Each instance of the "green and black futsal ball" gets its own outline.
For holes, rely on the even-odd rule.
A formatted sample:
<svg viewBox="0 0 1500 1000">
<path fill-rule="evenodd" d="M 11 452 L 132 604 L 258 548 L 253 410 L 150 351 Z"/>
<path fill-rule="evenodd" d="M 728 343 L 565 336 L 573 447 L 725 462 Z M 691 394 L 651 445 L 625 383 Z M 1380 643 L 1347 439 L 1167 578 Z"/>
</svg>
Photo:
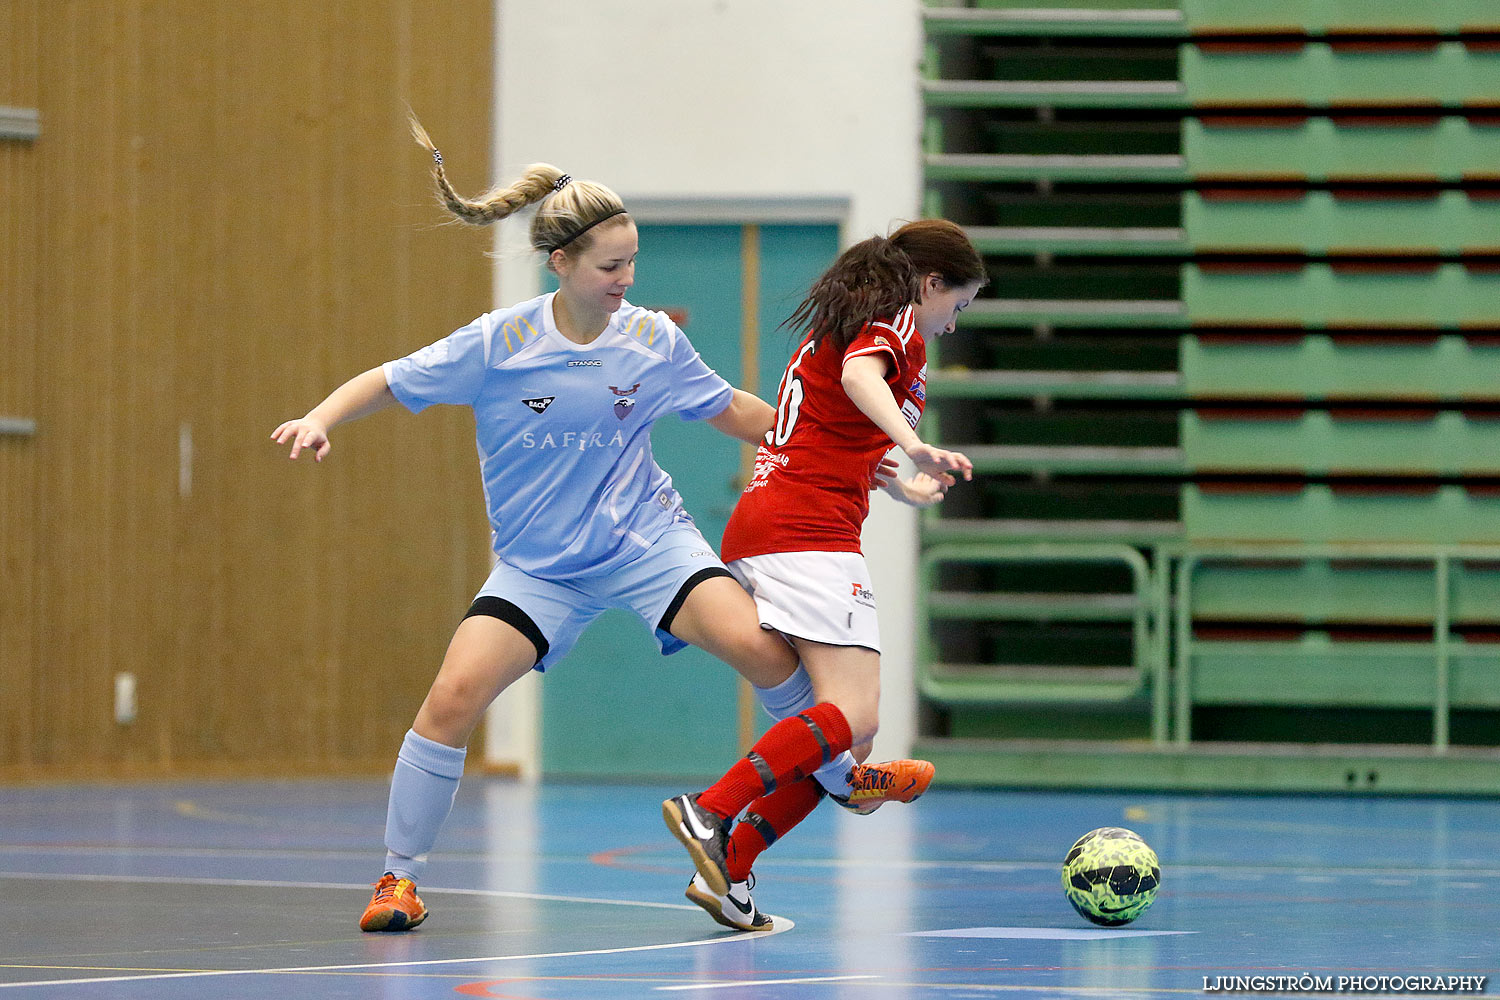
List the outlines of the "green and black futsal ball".
<svg viewBox="0 0 1500 1000">
<path fill-rule="evenodd" d="M 1135 833 L 1127 829 L 1107 827 L 1091 831 L 1075 841 L 1062 866 L 1062 882 L 1067 898 L 1077 912 L 1093 923 L 1104 926 L 1120 926 L 1132 922 L 1152 904 L 1161 882 L 1160 867 L 1156 853 Z"/>
</svg>

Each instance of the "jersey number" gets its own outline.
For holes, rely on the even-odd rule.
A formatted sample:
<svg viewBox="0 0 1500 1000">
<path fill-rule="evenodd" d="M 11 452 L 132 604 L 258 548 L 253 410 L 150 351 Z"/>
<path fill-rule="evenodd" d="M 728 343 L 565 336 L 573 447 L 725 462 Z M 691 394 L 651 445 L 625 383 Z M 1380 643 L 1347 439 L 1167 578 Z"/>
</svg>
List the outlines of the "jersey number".
<svg viewBox="0 0 1500 1000">
<path fill-rule="evenodd" d="M 778 402 L 775 427 L 766 436 L 767 443 L 778 448 L 786 444 L 792 434 L 800 412 L 800 408 L 805 396 L 802 380 L 796 373 L 801 361 L 817 345 L 808 343 L 798 354 L 789 366 L 782 380 Z"/>
</svg>

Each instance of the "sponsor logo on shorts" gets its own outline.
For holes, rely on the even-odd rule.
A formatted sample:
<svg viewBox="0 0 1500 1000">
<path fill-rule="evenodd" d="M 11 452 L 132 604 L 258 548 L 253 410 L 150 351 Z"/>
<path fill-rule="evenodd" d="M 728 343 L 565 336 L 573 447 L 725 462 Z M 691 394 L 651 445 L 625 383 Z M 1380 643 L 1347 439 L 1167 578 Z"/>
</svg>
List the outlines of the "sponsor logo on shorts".
<svg viewBox="0 0 1500 1000">
<path fill-rule="evenodd" d="M 528 398 L 522 400 L 523 404 L 538 414 L 544 413 L 554 400 L 556 396 L 548 396 L 544 397 Z"/>
<path fill-rule="evenodd" d="M 690 552 L 690 558 L 711 557 L 714 553 L 704 550 Z"/>
<path fill-rule="evenodd" d="M 866 585 L 858 582 L 851 582 L 852 591 L 851 595 L 856 603 L 862 606 L 874 609 L 875 607 L 874 599 L 875 595 Z"/>
</svg>

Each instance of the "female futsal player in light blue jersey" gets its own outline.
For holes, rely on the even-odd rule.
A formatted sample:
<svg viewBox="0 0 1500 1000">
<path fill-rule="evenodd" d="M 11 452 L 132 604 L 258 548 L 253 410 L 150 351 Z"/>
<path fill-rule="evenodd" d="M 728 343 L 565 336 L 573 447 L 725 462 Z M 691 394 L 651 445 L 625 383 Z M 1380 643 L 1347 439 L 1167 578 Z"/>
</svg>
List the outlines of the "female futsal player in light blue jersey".
<svg viewBox="0 0 1500 1000">
<path fill-rule="evenodd" d="M 775 413 L 765 401 L 731 386 L 704 363 L 681 330 L 664 314 L 629 305 L 623 298 L 633 282 L 638 232 L 617 195 L 601 184 L 571 179 L 551 165 L 532 165 L 517 182 L 472 201 L 457 196 L 442 172 L 441 157 L 418 125 L 417 138 L 434 153 L 439 187 L 450 210 L 466 221 L 489 224 L 540 201 L 529 235 L 558 279 L 559 290 L 484 316 L 426 348 L 356 376 L 301 418 L 283 423 L 271 436 L 297 458 L 302 451 L 328 456 L 330 427 L 399 402 L 414 412 L 438 402 L 473 407 L 482 475 L 497 562 L 452 639 L 441 667 L 398 754 L 388 807 L 386 872 L 360 922 L 364 930 L 409 930 L 427 917 L 415 888 L 457 790 L 471 733 L 494 698 L 531 669 L 543 670 L 564 656 L 587 624 L 609 607 L 630 607 L 652 627 L 664 654 L 690 643 L 727 662 L 759 689 L 773 688 L 792 676 L 797 658 L 785 641 L 759 628 L 754 605 L 695 527 L 669 477 L 653 459 L 649 434 L 653 421 L 668 414 L 703 420 L 734 438 L 755 443 L 771 428 Z"/>
<path fill-rule="evenodd" d="M 652 421 L 669 413 L 706 421 L 731 436 L 754 444 L 771 429 L 775 412 L 759 398 L 734 388 L 706 366 L 683 333 L 665 315 L 628 304 L 623 297 L 633 282 L 638 232 L 617 195 L 601 184 L 572 180 L 550 164 L 533 165 L 513 184 L 469 201 L 453 191 L 431 139 L 414 123 L 416 138 L 434 154 L 437 185 L 450 211 L 468 223 L 489 224 L 539 202 L 529 238 L 558 279 L 559 291 L 490 313 L 425 349 L 357 375 L 302 418 L 284 423 L 271 436 L 296 458 L 304 449 L 326 458 L 330 427 L 399 402 L 414 412 L 439 402 L 473 407 L 482 475 L 497 562 L 452 639 L 440 670 L 401 747 L 392 780 L 386 832 L 386 869 L 360 922 L 364 930 L 412 929 L 427 916 L 415 888 L 457 791 L 470 735 L 489 704 L 517 678 L 562 659 L 587 624 L 609 607 L 630 607 L 653 628 L 664 655 L 693 643 L 736 668 L 774 715 L 802 678 L 791 646 L 760 627 L 754 603 L 703 539 L 650 449 Z M 856 777 L 887 765 L 860 765 L 844 752 L 816 774 L 835 795 L 849 795 Z M 729 911 L 718 897 L 691 897 L 719 921 L 746 930 L 770 929 L 770 920 L 751 908 Z"/>
</svg>

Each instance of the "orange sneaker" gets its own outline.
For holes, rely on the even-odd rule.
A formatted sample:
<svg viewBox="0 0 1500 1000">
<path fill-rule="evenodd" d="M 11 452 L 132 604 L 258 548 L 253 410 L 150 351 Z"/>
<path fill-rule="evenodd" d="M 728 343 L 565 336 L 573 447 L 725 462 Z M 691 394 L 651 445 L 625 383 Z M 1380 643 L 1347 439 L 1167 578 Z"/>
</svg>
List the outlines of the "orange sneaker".
<svg viewBox="0 0 1500 1000">
<path fill-rule="evenodd" d="M 872 764 L 856 765 L 849 778 L 852 790 L 847 798 L 830 795 L 833 800 L 845 808 L 860 815 L 869 815 L 887 801 L 912 802 L 927 790 L 935 773 L 934 764 L 921 760 L 898 760 Z"/>
<path fill-rule="evenodd" d="M 373 897 L 360 920 L 360 928 L 364 931 L 401 931 L 415 928 L 425 920 L 428 912 L 416 892 L 414 882 L 405 878 L 397 878 L 393 873 L 386 873 L 375 885 Z"/>
</svg>

